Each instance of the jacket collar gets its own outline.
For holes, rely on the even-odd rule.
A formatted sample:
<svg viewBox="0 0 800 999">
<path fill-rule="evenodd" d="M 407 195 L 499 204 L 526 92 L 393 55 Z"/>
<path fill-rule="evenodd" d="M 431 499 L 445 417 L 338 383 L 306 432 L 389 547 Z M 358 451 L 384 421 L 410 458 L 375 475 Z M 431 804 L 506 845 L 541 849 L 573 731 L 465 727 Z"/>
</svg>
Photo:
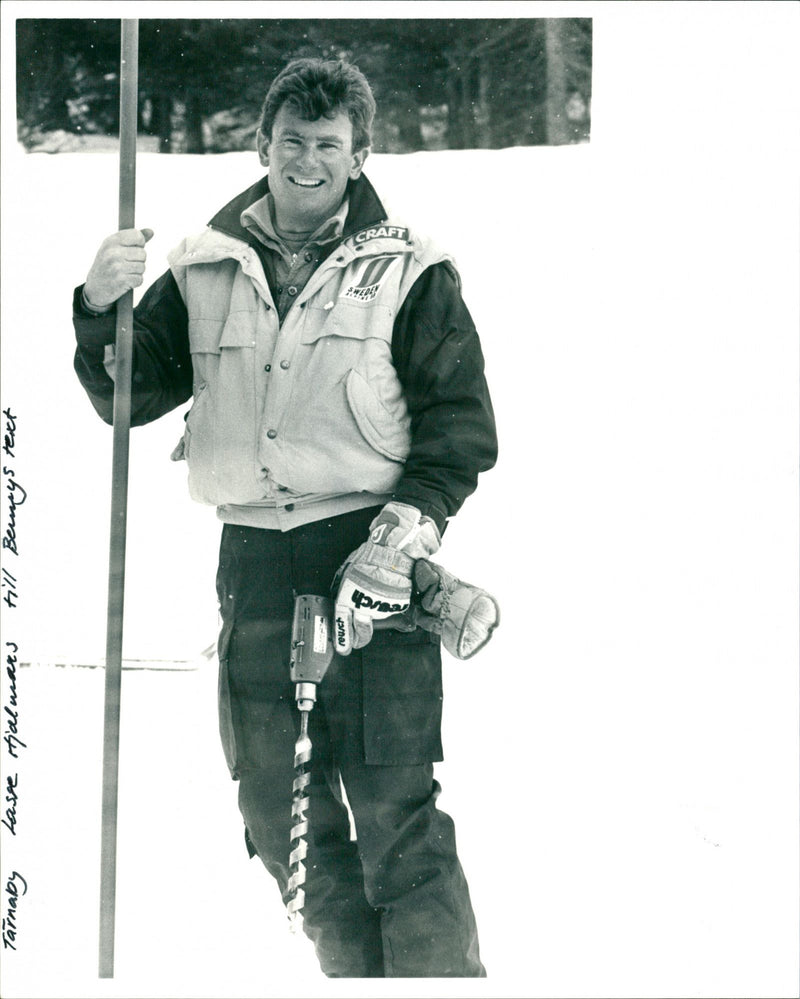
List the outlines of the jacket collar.
<svg viewBox="0 0 800 999">
<path fill-rule="evenodd" d="M 387 220 L 387 214 L 374 188 L 366 176 L 362 174 L 355 180 L 348 181 L 347 194 L 349 198 L 349 208 L 342 235 L 342 240 L 366 227 Z M 267 194 L 269 190 L 268 175 L 264 175 L 260 180 L 227 203 L 208 223 L 211 227 L 253 245 L 257 239 L 241 225 L 240 217 L 243 211 L 255 202 Z"/>
</svg>

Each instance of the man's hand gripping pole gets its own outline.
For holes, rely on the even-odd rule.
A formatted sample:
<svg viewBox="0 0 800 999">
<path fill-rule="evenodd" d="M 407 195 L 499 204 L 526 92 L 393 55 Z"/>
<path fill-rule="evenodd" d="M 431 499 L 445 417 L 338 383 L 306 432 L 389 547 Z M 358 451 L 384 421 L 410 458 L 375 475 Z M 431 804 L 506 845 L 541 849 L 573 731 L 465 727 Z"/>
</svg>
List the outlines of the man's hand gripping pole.
<svg viewBox="0 0 800 999">
<path fill-rule="evenodd" d="M 333 616 L 333 604 L 330 599 L 314 595 L 299 595 L 295 601 L 291 647 L 290 676 L 295 685 L 295 696 L 300 715 L 300 731 L 295 747 L 294 765 L 296 774 L 293 784 L 291 843 L 288 911 L 291 929 L 295 932 L 302 927 L 306 869 L 304 863 L 308 850 L 306 835 L 309 827 L 306 812 L 309 802 L 307 789 L 311 778 L 307 768 L 311 758 L 311 743 L 308 733 L 309 714 L 316 700 L 317 686 L 324 676 L 333 658 L 334 650 L 329 627 Z"/>
</svg>

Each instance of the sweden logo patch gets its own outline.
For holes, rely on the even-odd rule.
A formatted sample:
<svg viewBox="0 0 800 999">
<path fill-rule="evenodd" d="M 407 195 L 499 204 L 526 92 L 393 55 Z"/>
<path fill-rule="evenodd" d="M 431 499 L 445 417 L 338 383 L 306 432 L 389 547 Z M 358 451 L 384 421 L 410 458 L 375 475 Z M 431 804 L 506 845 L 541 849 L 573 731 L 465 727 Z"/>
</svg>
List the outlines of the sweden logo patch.
<svg viewBox="0 0 800 999">
<path fill-rule="evenodd" d="M 369 259 L 357 276 L 355 282 L 349 285 L 340 293 L 340 297 L 357 301 L 371 301 L 377 296 L 382 282 L 392 265 L 399 258 L 391 256 Z"/>
</svg>

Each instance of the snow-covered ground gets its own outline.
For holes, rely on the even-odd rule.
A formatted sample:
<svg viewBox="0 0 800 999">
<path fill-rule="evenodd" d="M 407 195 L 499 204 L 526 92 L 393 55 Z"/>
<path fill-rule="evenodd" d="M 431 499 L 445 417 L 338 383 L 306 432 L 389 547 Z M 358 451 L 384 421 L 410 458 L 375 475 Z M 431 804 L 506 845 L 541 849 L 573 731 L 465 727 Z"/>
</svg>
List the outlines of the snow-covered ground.
<svg viewBox="0 0 800 999">
<path fill-rule="evenodd" d="M 504 619 L 492 646 L 468 663 L 447 662 L 442 806 L 455 817 L 490 978 L 486 982 L 426 982 L 415 994 L 451 996 L 770 996 L 796 995 L 798 938 L 798 352 L 796 98 L 759 79 L 771 103 L 760 102 L 726 64 L 725 84 L 703 76 L 717 118 L 699 123 L 680 89 L 658 105 L 659 90 L 637 136 L 626 122 L 604 119 L 608 106 L 646 107 L 632 98 L 629 81 L 650 69 L 642 46 L 616 88 L 602 75 L 602 18 L 596 36 L 600 78 L 592 146 L 371 157 L 366 171 L 390 206 L 402 211 L 454 252 L 482 339 L 503 445 L 499 466 L 485 477 L 448 532 L 440 561 L 465 578 L 496 592 Z M 3 748 L 4 775 L 18 775 L 15 836 L 2 827 L 2 887 L 16 871 L 28 883 L 18 902 L 16 950 L 4 949 L 2 995 L 18 998 L 412 995 L 408 984 L 325 981 L 303 943 L 289 936 L 279 898 L 258 863 L 247 861 L 233 785 L 228 779 L 215 733 L 215 663 L 200 654 L 216 639 L 214 512 L 190 503 L 183 466 L 167 459 L 181 432 L 182 410 L 132 434 L 122 733 L 116 979 L 97 981 L 103 669 L 111 433 L 93 412 L 72 372 L 71 289 L 84 278 L 99 240 L 116 227 L 117 160 L 108 153 L 26 156 L 6 144 L 3 156 L 3 407 L 17 417 L 13 464 L 4 456 L 28 498 L 15 512 L 19 555 L 2 559 L 16 580 L 17 607 L 3 610 L 3 642 L 19 644 L 17 761 Z M 259 175 L 255 153 L 186 158 L 141 154 L 138 165 L 137 223 L 157 231 L 149 246 L 150 277 L 164 269 L 167 250 Z M 726 27 L 741 52 L 766 38 Z M 10 706 L 8 676 L 3 677 L 3 707 Z"/>
</svg>

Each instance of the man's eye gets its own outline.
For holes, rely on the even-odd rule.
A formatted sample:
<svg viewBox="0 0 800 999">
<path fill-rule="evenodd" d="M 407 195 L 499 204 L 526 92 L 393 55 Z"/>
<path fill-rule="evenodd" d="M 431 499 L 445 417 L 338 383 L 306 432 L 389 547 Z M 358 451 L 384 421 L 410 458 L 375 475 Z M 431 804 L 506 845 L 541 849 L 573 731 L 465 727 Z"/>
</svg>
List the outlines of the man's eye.
<svg viewBox="0 0 800 999">
<path fill-rule="evenodd" d="M 295 146 L 300 144 L 298 139 L 292 138 L 284 138 L 284 144 L 291 145 Z"/>
</svg>

